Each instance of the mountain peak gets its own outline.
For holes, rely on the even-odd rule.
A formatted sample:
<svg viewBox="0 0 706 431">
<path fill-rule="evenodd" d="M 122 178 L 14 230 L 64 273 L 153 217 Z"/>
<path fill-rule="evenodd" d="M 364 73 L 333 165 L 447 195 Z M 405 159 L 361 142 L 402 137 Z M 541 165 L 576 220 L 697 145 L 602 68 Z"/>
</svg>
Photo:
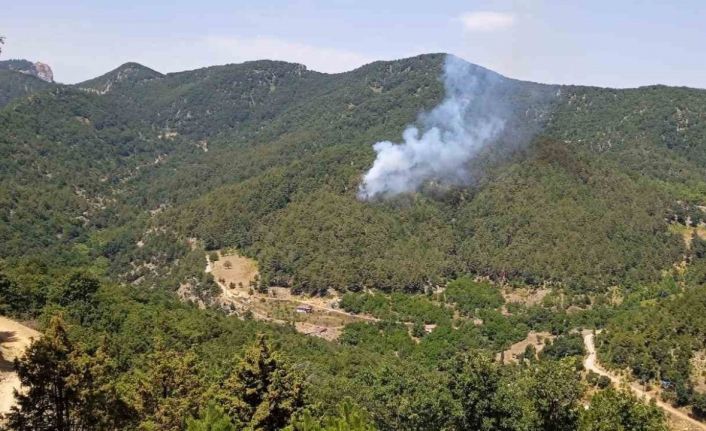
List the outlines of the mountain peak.
<svg viewBox="0 0 706 431">
<path fill-rule="evenodd" d="M 161 78 L 163 74 L 145 66 L 135 62 L 128 62 L 121 65 L 115 69 L 101 76 L 77 84 L 78 87 L 95 91 L 102 94 L 108 92 L 117 85 L 128 83 L 134 84 L 142 81 Z"/>
<path fill-rule="evenodd" d="M 41 62 L 34 62 L 22 59 L 17 59 L 11 60 L 0 61 L 0 70 L 10 70 L 29 75 L 34 76 L 46 82 L 54 82 L 52 68 L 48 65 Z"/>
</svg>

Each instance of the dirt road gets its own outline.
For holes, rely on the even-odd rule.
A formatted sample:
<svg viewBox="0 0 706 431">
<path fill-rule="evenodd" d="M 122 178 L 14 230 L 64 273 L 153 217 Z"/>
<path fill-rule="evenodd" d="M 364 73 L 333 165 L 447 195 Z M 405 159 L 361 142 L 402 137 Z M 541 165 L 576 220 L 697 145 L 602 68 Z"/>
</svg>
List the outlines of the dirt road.
<svg viewBox="0 0 706 431">
<path fill-rule="evenodd" d="M 13 390 L 20 387 L 20 383 L 16 374 L 14 373 L 12 361 L 17 357 L 21 356 L 27 347 L 31 344 L 32 340 L 40 337 L 40 333 L 13 320 L 0 316 L 0 337 L 2 353 L 2 359 L 0 362 L 0 413 L 4 413 L 8 412 L 14 403 Z"/>
<path fill-rule="evenodd" d="M 649 400 L 654 400 L 658 406 L 664 410 L 671 418 L 673 423 L 677 423 L 678 429 L 693 430 L 706 430 L 706 424 L 695 420 L 685 413 L 662 401 L 654 394 L 646 392 L 636 383 L 630 383 L 629 388 L 639 397 L 644 397 Z M 622 381 L 619 377 L 607 371 L 598 363 L 597 359 L 593 332 L 585 329 L 582 333 L 585 346 L 588 354 L 583 362 L 584 368 L 601 375 L 606 376 L 616 385 L 620 385 Z"/>
</svg>

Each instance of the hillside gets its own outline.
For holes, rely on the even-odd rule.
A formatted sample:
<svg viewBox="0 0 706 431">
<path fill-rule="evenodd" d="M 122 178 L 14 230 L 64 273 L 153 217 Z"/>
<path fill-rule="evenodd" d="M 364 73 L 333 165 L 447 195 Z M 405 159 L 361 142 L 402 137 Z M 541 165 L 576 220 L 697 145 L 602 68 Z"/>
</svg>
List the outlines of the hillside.
<svg viewBox="0 0 706 431">
<path fill-rule="evenodd" d="M 39 79 L 33 76 L 8 70 L 0 70 L 0 107 L 3 107 L 16 99 L 24 97 L 34 93 L 49 90 L 54 87 L 54 85 Z"/>
<path fill-rule="evenodd" d="M 71 220 L 40 235 L 51 244 L 68 229 L 79 230 L 110 214 L 121 225 L 159 207 L 168 209 L 147 223 L 182 238 L 199 237 L 207 248 L 237 247 L 260 260 L 266 282 L 283 283 L 305 290 L 380 288 L 388 290 L 418 290 L 464 272 L 534 284 L 550 281 L 586 289 L 601 289 L 627 280 L 650 281 L 679 260 L 684 251 L 680 238 L 670 233 L 666 219 L 677 203 L 703 204 L 706 155 L 702 142 L 706 93 L 699 90 L 652 87 L 630 90 L 546 86 L 509 80 L 495 99 L 512 98 L 514 107 L 534 102 L 544 118 L 528 144 L 517 148 L 507 135 L 476 161 L 475 177 L 470 185 L 445 191 L 432 189 L 386 202 L 360 203 L 354 196 L 361 174 L 372 162 L 371 143 L 396 137 L 422 111 L 440 102 L 442 93 L 438 79 L 443 56 L 431 55 L 391 62 L 378 62 L 345 74 L 327 75 L 309 71 L 299 65 L 262 61 L 163 75 L 132 63 L 77 87 L 96 89 L 101 95 L 67 89 L 26 101 L 2 112 L 2 123 L 14 131 L 3 138 L 8 167 L 3 181 L 17 183 L 19 177 L 38 194 L 61 181 L 77 217 L 88 217 L 78 226 Z M 17 164 L 41 155 L 54 154 L 43 167 Z M 518 131 L 535 120 L 519 118 L 510 130 Z M 16 254 L 6 240 L 1 254 L 6 257 Z M 6 210 L 17 213 L 22 200 L 6 205 Z M 12 228 L 15 215 L 4 238 L 23 232 Z M 20 194 L 19 184 L 2 188 Z M 92 199 L 94 217 L 85 214 Z M 476 69 L 479 76 L 492 72 Z"/>
</svg>

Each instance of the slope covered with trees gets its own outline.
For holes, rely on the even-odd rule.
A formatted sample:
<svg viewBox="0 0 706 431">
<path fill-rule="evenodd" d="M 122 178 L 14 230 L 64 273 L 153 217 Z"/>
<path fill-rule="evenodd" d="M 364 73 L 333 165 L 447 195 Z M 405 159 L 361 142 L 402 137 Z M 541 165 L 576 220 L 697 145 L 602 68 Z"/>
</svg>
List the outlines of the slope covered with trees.
<svg viewBox="0 0 706 431">
<path fill-rule="evenodd" d="M 281 62 L 255 62 L 163 75 L 133 63 L 71 89 L 37 95 L 6 108 L 2 114 L 4 133 L 5 189 L 24 198 L 10 198 L 5 211 L 20 219 L 27 189 L 49 209 L 59 205 L 50 201 L 63 193 L 64 206 L 48 219 L 54 222 L 74 210 L 73 218 L 31 234 L 29 238 L 74 238 L 89 223 L 111 236 L 103 227 L 138 223 L 142 231 L 167 229 L 179 238 L 199 237 L 208 248 L 238 247 L 260 260 L 265 282 L 291 285 L 305 291 L 374 287 L 390 290 L 418 290 L 464 272 L 533 284 L 550 281 L 588 289 L 600 289 L 626 280 L 651 281 L 685 252 L 679 237 L 670 233 L 665 218 L 678 200 L 699 204 L 704 192 L 701 136 L 706 97 L 702 91 L 661 87 L 621 90 L 545 86 L 514 81 L 505 96 L 521 107 L 524 99 L 541 100 L 543 128 L 529 146 L 514 149 L 511 134 L 476 161 L 475 180 L 470 186 L 441 191 L 431 183 L 420 193 L 388 202 L 360 203 L 355 196 L 362 172 L 372 163 L 371 143 L 396 138 L 407 123 L 440 100 L 441 54 L 388 62 L 378 62 L 345 74 L 325 75 Z M 26 237 L 27 222 L 11 220 L 5 238 Z M 2 253 L 6 256 L 19 254 L 9 240 Z M 147 221 L 143 214 L 154 209 L 167 210 Z M 125 243 L 114 253 L 135 254 Z M 41 159 L 44 166 L 22 161 Z M 521 121 L 510 129 L 530 127 Z M 479 68 L 477 74 L 493 73 Z"/>
</svg>

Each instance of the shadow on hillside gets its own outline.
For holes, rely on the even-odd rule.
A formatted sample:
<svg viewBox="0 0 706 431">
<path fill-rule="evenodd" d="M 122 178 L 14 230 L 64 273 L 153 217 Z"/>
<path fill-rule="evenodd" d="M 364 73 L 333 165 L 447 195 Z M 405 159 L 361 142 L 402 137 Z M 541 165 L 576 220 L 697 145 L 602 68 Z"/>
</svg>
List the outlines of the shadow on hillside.
<svg viewBox="0 0 706 431">
<path fill-rule="evenodd" d="M 0 345 L 5 343 L 17 341 L 17 337 L 15 335 L 15 331 L 0 331 Z M 13 361 L 6 360 L 4 357 L 0 356 L 0 372 L 14 371 L 14 366 Z"/>
</svg>

